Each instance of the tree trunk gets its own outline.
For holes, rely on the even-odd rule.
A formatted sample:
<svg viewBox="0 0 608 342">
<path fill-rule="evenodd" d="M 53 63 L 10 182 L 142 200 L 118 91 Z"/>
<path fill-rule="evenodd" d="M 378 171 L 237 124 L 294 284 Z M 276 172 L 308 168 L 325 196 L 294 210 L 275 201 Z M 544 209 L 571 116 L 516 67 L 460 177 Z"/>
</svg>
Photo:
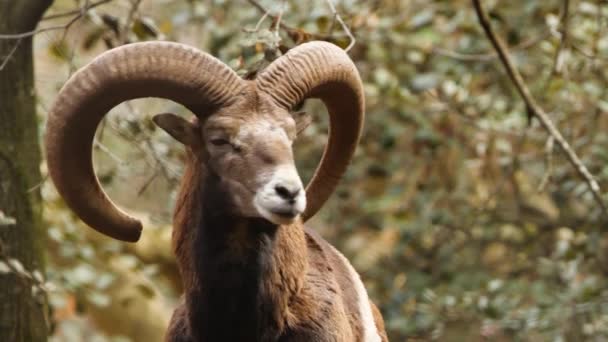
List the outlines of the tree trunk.
<svg viewBox="0 0 608 342">
<path fill-rule="evenodd" d="M 0 223 L 0 239 L 3 257 L 13 258 L 19 261 L 28 273 L 38 269 L 43 274 L 44 238 L 46 234 L 41 225 L 41 206 L 40 195 L 36 186 L 41 180 L 39 169 L 40 155 L 33 76 L 32 38 L 25 38 L 20 41 L 0 39 L 0 67 L 7 58 L 9 59 L 0 72 L 0 210 L 16 220 L 15 224 Z M 0 341 L 15 342 L 31 342 L 46 341 L 48 330 L 45 317 L 46 299 L 32 295 L 32 284 L 25 278 L 10 272 L 0 275 Z M 0 5 L 0 34 L 21 33 L 35 28 L 42 14 L 53 0 L 1 0 Z"/>
</svg>

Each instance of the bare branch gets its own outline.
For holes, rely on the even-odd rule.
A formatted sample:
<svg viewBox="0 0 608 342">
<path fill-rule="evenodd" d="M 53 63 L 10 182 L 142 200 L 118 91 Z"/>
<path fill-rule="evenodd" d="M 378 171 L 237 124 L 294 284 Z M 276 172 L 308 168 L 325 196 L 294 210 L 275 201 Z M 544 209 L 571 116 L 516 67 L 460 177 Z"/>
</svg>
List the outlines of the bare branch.
<svg viewBox="0 0 608 342">
<path fill-rule="evenodd" d="M 137 192 L 137 197 L 139 197 L 146 191 L 149 186 L 157 177 L 162 168 L 162 167 L 157 166 L 154 171 L 152 175 L 147 179 Z"/>
<path fill-rule="evenodd" d="M 554 74 L 561 74 L 564 64 L 564 57 L 569 44 L 569 22 L 570 0 L 564 0 L 563 8 L 561 16 L 560 26 L 559 30 L 560 34 L 560 39 L 559 43 L 554 59 L 554 66 L 552 72 Z"/>
<path fill-rule="evenodd" d="M 604 215 L 608 217 L 608 209 L 602 198 L 600 188 L 597 182 L 565 139 L 555 126 L 545 111 L 536 103 L 518 70 L 514 65 L 509 55 L 508 50 L 501 38 L 496 35 L 491 26 L 489 17 L 483 9 L 479 0 L 472 0 L 478 19 L 485 33 L 495 49 L 510 78 L 527 107 L 528 111 L 538 118 L 542 125 L 555 140 L 583 180 L 585 181 L 595 200 L 601 208 Z"/>
<path fill-rule="evenodd" d="M 18 39 L 15 43 L 13 47 L 9 53 L 4 57 L 4 59 L 0 65 L 0 71 L 2 71 L 6 66 L 12 57 L 15 53 L 19 46 L 22 40 L 23 39 Z"/>
<path fill-rule="evenodd" d="M 170 161 L 164 158 L 157 153 L 151 141 L 151 139 L 147 134 L 138 142 L 135 137 L 125 132 L 117 126 L 114 125 L 108 120 L 108 126 L 115 134 L 123 139 L 145 156 L 144 160 L 149 167 L 155 169 L 160 167 L 163 175 L 168 181 L 173 182 L 180 174 Z M 127 101 L 126 104 L 132 112 L 134 109 Z M 146 146 L 142 146 L 139 142 L 143 142 Z M 154 163 L 153 163 L 149 160 L 154 160 Z M 128 164 L 128 161 L 124 162 Z"/>
<path fill-rule="evenodd" d="M 490 62 L 500 57 L 495 52 L 481 53 L 462 53 L 445 49 L 439 47 L 435 47 L 432 49 L 432 53 L 451 58 L 463 61 L 472 62 Z M 532 47 L 552 34 L 548 29 L 543 32 L 537 36 L 524 41 L 519 44 L 512 47 L 511 50 L 524 50 Z"/>
<path fill-rule="evenodd" d="M 34 191 L 41 187 L 47 181 L 49 177 L 48 172 L 37 184 L 29 188 L 29 189 L 25 192 L 30 193 Z"/>
<path fill-rule="evenodd" d="M 33 36 L 40 33 L 64 29 L 66 28 L 66 25 L 59 25 L 57 26 L 53 26 L 42 28 L 37 29 L 30 31 L 17 34 L 0 34 L 0 39 L 4 39 L 8 40 L 15 39 L 21 39 Z"/>
<path fill-rule="evenodd" d="M 269 16 L 273 21 L 278 22 L 278 27 L 287 31 L 295 30 L 296 29 L 290 27 L 283 23 L 282 23 L 278 20 L 278 16 L 271 14 L 269 10 L 262 6 L 258 1 L 254 0 L 248 0 L 249 3 L 256 8 L 266 16 Z"/>
<path fill-rule="evenodd" d="M 125 161 L 115 154 L 106 146 L 97 139 L 94 139 L 94 147 L 99 148 L 99 151 L 100 150 L 105 153 L 115 162 L 120 165 L 125 165 L 129 163 Z"/>
<path fill-rule="evenodd" d="M 342 27 L 344 31 L 348 36 L 350 40 L 350 41 L 349 45 L 345 48 L 346 53 L 347 52 L 355 45 L 356 41 L 356 39 L 350 30 L 341 17 L 337 12 L 332 0 L 326 0 L 330 8 L 335 19 L 339 22 Z"/>
<path fill-rule="evenodd" d="M 70 28 L 84 16 L 86 12 L 81 12 L 81 13 L 73 18 L 66 24 L 64 26 L 63 32 L 61 40 L 63 42 L 65 39 L 68 33 Z"/>
<path fill-rule="evenodd" d="M 546 142 L 545 147 L 545 152 L 546 166 L 547 168 L 537 188 L 537 192 L 543 192 L 546 186 L 551 179 L 553 172 L 553 151 L 555 139 L 551 134 Z"/>
<path fill-rule="evenodd" d="M 42 18 L 41 21 L 51 20 L 66 17 L 68 17 L 82 13 L 84 9 L 85 12 L 91 9 L 112 1 L 113 0 L 101 0 L 99 1 L 86 4 L 83 7 L 72 10 L 65 12 L 49 15 Z"/>
<path fill-rule="evenodd" d="M 287 33 L 297 44 L 299 41 L 293 37 L 300 37 L 304 36 L 308 38 L 319 40 L 329 41 L 333 41 L 337 38 L 331 34 L 323 34 L 306 32 L 300 29 L 292 27 L 284 23 L 284 21 L 280 20 L 278 15 L 274 15 L 270 13 L 270 11 L 263 6 L 256 0 L 247 0 L 250 4 L 264 14 L 264 18 L 267 16 L 271 18 L 276 25 Z"/>
<path fill-rule="evenodd" d="M 245 32 L 258 32 L 261 25 L 268 16 L 269 14 L 269 12 L 266 12 L 259 20 L 254 29 L 253 30 L 249 29 L 244 29 Z"/>
<path fill-rule="evenodd" d="M 56 15 L 55 18 L 60 17 L 65 17 L 71 15 L 75 15 L 67 24 L 45 27 L 26 32 L 14 34 L 0 34 L 0 39 L 12 40 L 12 39 L 16 40 L 31 37 L 37 34 L 45 32 L 60 30 L 64 30 L 64 36 L 72 25 L 82 18 L 86 14 L 88 10 L 92 8 L 111 1 L 112 0 L 101 0 L 94 3 L 86 4 L 82 8 L 68 12 Z M 47 17 L 44 19 L 48 19 L 51 17 Z"/>
<path fill-rule="evenodd" d="M 121 43 L 126 44 L 129 42 L 128 39 L 128 33 L 131 29 L 131 27 L 135 18 L 135 15 L 142 1 L 143 0 L 135 0 L 131 2 L 131 7 L 130 9 L 123 29 L 120 35 L 120 39 Z"/>
<path fill-rule="evenodd" d="M 279 13 L 276 18 L 276 22 L 274 30 L 278 36 L 280 26 L 281 24 L 282 17 L 284 13 L 285 7 L 285 3 L 283 2 L 281 9 L 279 12 Z"/>
</svg>

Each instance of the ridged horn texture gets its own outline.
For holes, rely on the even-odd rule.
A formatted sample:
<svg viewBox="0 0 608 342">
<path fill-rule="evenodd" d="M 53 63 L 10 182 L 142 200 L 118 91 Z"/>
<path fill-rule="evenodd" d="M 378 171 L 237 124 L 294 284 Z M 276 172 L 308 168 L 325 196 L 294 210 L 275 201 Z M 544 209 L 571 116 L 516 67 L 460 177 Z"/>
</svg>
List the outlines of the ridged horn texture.
<svg viewBox="0 0 608 342">
<path fill-rule="evenodd" d="M 362 130 L 364 118 L 364 96 L 362 83 L 355 65 L 342 49 L 330 43 L 317 41 L 300 45 L 279 58 L 258 75 L 257 82 L 260 89 L 272 97 L 277 104 L 289 110 L 298 103 L 307 98 L 320 98 L 327 107 L 330 119 L 329 139 L 320 163 L 307 187 L 307 207 L 303 215 L 303 220 L 310 218 L 322 207 L 334 190 L 352 158 Z"/>
<path fill-rule="evenodd" d="M 92 145 L 97 126 L 107 112 L 115 106 L 127 100 L 145 97 L 158 97 L 172 100 L 183 105 L 196 114 L 229 103 L 243 86 L 243 81 L 227 66 L 215 58 L 199 50 L 182 44 L 165 42 L 146 42 L 127 45 L 107 51 L 74 74 L 61 90 L 55 103 L 48 116 L 45 143 L 49 173 L 58 191 L 72 210 L 86 223 L 99 232 L 120 240 L 132 242 L 139 240 L 142 226 L 140 221 L 128 215 L 116 207 L 103 191 L 94 172 L 92 160 Z"/>
</svg>

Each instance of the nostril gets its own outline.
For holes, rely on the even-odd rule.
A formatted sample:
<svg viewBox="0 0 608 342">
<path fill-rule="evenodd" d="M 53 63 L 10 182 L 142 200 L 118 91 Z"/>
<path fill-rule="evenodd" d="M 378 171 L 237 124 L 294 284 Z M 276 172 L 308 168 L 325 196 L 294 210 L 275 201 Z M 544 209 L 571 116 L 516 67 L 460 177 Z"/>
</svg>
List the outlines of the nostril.
<svg viewBox="0 0 608 342">
<path fill-rule="evenodd" d="M 286 187 L 282 185 L 276 185 L 275 188 L 276 193 L 282 198 L 290 201 L 291 205 L 292 204 L 294 203 L 293 199 L 299 194 L 300 189 L 291 190 Z"/>
<path fill-rule="evenodd" d="M 276 193 L 281 197 L 287 199 L 291 198 L 291 192 L 284 186 L 280 185 L 276 185 L 275 188 Z"/>
</svg>

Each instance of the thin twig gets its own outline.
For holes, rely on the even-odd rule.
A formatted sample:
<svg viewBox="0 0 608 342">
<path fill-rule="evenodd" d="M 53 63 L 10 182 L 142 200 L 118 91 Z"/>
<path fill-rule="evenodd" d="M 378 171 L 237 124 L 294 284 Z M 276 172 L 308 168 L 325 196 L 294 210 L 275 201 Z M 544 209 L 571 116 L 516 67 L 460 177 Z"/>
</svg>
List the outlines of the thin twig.
<svg viewBox="0 0 608 342">
<path fill-rule="evenodd" d="M 594 38 L 593 51 L 593 55 L 598 57 L 599 53 L 599 47 L 601 39 L 603 36 L 605 25 L 603 18 L 602 12 L 602 5 L 601 0 L 598 0 L 598 4 L 597 5 L 599 9 L 596 14 L 597 26 L 598 27 Z"/>
<path fill-rule="evenodd" d="M 41 21 L 43 21 L 61 18 L 79 14 L 80 13 L 82 13 L 83 9 L 86 11 L 112 1 L 113 0 L 101 0 L 99 1 L 90 3 L 80 8 L 60 13 L 49 15 L 42 18 Z"/>
<path fill-rule="evenodd" d="M 0 71 L 2 71 L 6 66 L 10 60 L 17 50 L 22 40 L 23 39 L 18 39 L 15 43 L 13 47 L 9 53 L 4 57 L 4 59 L 0 65 Z"/>
<path fill-rule="evenodd" d="M 76 16 L 74 17 L 65 25 L 64 26 L 62 37 L 60 41 L 63 42 L 64 42 L 69 31 L 72 26 L 77 22 L 84 16 L 86 12 L 81 12 Z"/>
<path fill-rule="evenodd" d="M 278 27 L 285 31 L 290 37 L 299 37 L 303 35 L 307 36 L 309 38 L 317 40 L 331 41 L 339 38 L 332 35 L 323 34 L 306 32 L 300 29 L 292 27 L 284 23 L 284 21 L 280 21 L 278 24 Z M 270 11 L 263 6 L 256 0 L 246 0 L 259 11 L 273 20 L 273 22 L 277 22 L 278 16 L 270 13 Z"/>
<path fill-rule="evenodd" d="M 36 29 L 31 31 L 15 34 L 0 34 L 0 39 L 4 39 L 8 40 L 15 39 L 21 39 L 33 36 L 40 33 L 57 30 L 64 29 L 65 29 L 65 25 L 60 25 L 56 26 L 52 26 L 43 28 Z"/>
<path fill-rule="evenodd" d="M 349 37 L 350 41 L 349 45 L 344 49 L 347 52 L 355 45 L 356 41 L 356 39 L 337 11 L 334 5 L 332 0 L 326 0 L 330 8 L 335 19 L 339 22 L 347 36 Z"/>
<path fill-rule="evenodd" d="M 269 15 L 269 12 L 266 12 L 258 21 L 253 30 L 245 28 L 242 30 L 249 33 L 258 32 L 261 25 L 264 21 Z"/>
<path fill-rule="evenodd" d="M 570 0 L 564 0 L 563 8 L 561 16 L 559 32 L 560 32 L 560 38 L 559 43 L 554 59 L 554 66 L 552 72 L 554 74 L 561 74 L 564 64 L 564 59 L 569 43 L 569 18 Z"/>
<path fill-rule="evenodd" d="M 602 12 L 602 10 L 598 10 L 596 16 L 597 25 L 597 29 L 594 35 L 593 39 L 593 43 L 591 48 L 591 52 L 586 51 L 572 42 L 569 42 L 573 50 L 579 53 L 583 56 L 591 60 L 592 62 L 597 62 L 597 60 L 606 60 L 608 57 L 599 55 L 599 45 L 602 37 L 604 37 L 604 31 L 603 33 L 605 27 Z M 597 8 L 601 8 L 602 4 L 602 0 L 598 0 Z M 594 68 L 597 68 L 597 64 L 594 63 Z"/>
<path fill-rule="evenodd" d="M 26 190 L 27 193 L 30 193 L 38 189 L 39 188 L 48 180 L 49 176 L 47 173 L 37 184 L 31 187 Z"/>
<path fill-rule="evenodd" d="M 173 182 L 175 178 L 174 176 L 179 176 L 180 174 L 171 164 L 170 162 L 157 154 L 151 141 L 149 136 L 145 135 L 142 141 L 136 141 L 135 137 L 126 133 L 121 129 L 108 121 L 108 126 L 111 130 L 115 134 L 126 141 L 132 146 L 145 156 L 144 160 L 150 168 L 154 168 L 161 167 L 163 175 L 168 181 Z M 146 147 L 142 147 L 138 142 L 142 142 L 146 144 Z M 133 110 L 128 101 L 126 104 Z M 154 159 L 155 163 L 150 162 L 150 159 Z"/>
<path fill-rule="evenodd" d="M 128 42 L 128 34 L 134 21 L 135 17 L 135 15 L 142 1 L 143 0 L 135 0 L 131 2 L 131 7 L 130 9 L 122 31 L 119 38 L 122 44 L 127 44 Z"/>
<path fill-rule="evenodd" d="M 158 167 L 168 181 L 171 181 L 172 178 L 170 172 L 177 176 L 178 172 L 174 170 L 170 167 L 168 162 L 165 161 L 157 152 L 149 136 L 145 136 L 144 142 L 150 152 L 150 154 L 154 159 L 156 163 L 156 167 Z"/>
<path fill-rule="evenodd" d="M 536 103 L 518 70 L 514 65 L 508 53 L 508 50 L 502 39 L 497 36 L 493 30 L 488 15 L 483 9 L 479 0 L 472 0 L 479 21 L 485 33 L 497 52 L 503 65 L 530 113 L 537 117 L 543 126 L 555 140 L 581 177 L 586 183 L 594 198 L 602 210 L 603 214 L 608 217 L 608 209 L 603 201 L 599 185 L 583 163 L 553 123 L 545 111 Z"/>
<path fill-rule="evenodd" d="M 555 140 L 553 136 L 550 135 L 546 142 L 545 147 L 546 170 L 537 188 L 537 192 L 543 192 L 545 188 L 551 179 L 553 172 L 553 154 L 554 144 Z"/>
<path fill-rule="evenodd" d="M 158 164 L 153 173 L 144 183 L 137 192 L 137 197 L 140 197 L 147 189 L 152 182 L 157 178 L 159 171 L 161 171 L 162 167 L 158 167 Z"/>
<path fill-rule="evenodd" d="M 432 49 L 432 53 L 451 58 L 463 61 L 474 62 L 491 62 L 499 57 L 496 52 L 482 53 L 462 53 L 445 49 L 439 47 L 435 47 Z M 524 50 L 530 48 L 546 38 L 552 33 L 547 29 L 539 35 L 524 41 L 517 45 L 513 46 L 511 50 Z"/>
<path fill-rule="evenodd" d="M 164 176 L 169 182 L 173 182 L 175 180 L 175 176 L 179 176 L 180 174 L 173 166 L 171 162 L 159 155 L 156 150 L 149 134 L 143 134 L 143 138 L 140 141 L 144 143 L 147 148 L 138 145 L 141 144 L 132 144 L 135 146 L 148 158 L 153 158 L 156 164 L 153 165 L 147 161 L 150 166 L 155 168 L 160 166 L 162 172 Z M 133 105 L 131 101 L 128 101 L 124 103 L 130 112 L 133 113 L 139 114 L 139 110 L 135 107 Z M 121 135 L 123 138 L 127 136 L 122 132 L 111 126 L 117 134 Z M 133 143 L 134 138 L 126 139 Z"/>
<path fill-rule="evenodd" d="M 256 8 L 261 12 L 273 19 L 273 21 L 277 22 L 278 16 L 271 14 L 269 10 L 262 6 L 258 1 L 254 0 L 248 0 L 249 3 Z M 291 31 L 296 29 L 290 27 L 287 25 L 283 23 L 279 22 L 278 25 L 281 29 L 283 29 L 287 31 Z"/>
<path fill-rule="evenodd" d="M 601 59 L 605 59 L 605 57 L 601 56 L 595 55 L 584 50 L 578 46 L 574 44 L 570 44 L 574 51 L 575 51 L 579 53 L 584 57 L 592 60 Z"/>
<path fill-rule="evenodd" d="M 98 148 L 105 153 L 118 164 L 121 165 L 125 165 L 128 163 L 127 162 L 119 157 L 115 154 L 107 147 L 99 141 L 96 139 L 94 139 L 94 146 Z"/>
<path fill-rule="evenodd" d="M 31 37 L 37 34 L 45 32 L 60 30 L 64 30 L 64 38 L 71 26 L 82 18 L 87 12 L 91 8 L 108 2 L 112 0 L 105 0 L 94 3 L 88 4 L 77 10 L 71 11 L 75 16 L 66 24 L 46 27 L 40 28 L 30 31 L 21 33 L 13 34 L 0 34 L 0 39 L 11 40 L 15 39 L 16 40 Z M 67 16 L 67 14 L 62 14 L 62 16 Z"/>
<path fill-rule="evenodd" d="M 283 2 L 280 10 L 279 13 L 276 18 L 276 23 L 274 29 L 276 35 L 280 34 L 279 33 L 279 30 L 284 12 L 285 8 L 285 2 Z"/>
</svg>

